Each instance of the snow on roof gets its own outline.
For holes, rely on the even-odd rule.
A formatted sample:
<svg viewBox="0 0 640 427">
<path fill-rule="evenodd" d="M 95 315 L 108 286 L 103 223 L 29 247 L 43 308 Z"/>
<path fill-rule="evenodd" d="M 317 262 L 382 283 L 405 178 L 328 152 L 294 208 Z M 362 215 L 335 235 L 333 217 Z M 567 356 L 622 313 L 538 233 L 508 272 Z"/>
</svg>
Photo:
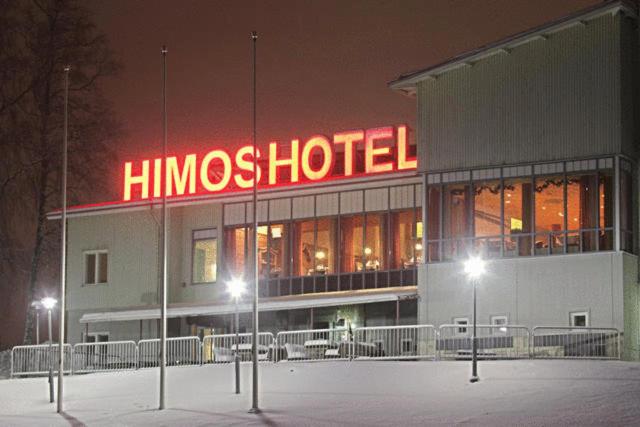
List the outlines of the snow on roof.
<svg viewBox="0 0 640 427">
<path fill-rule="evenodd" d="M 259 307 L 261 312 L 270 311 L 325 307 L 343 305 L 395 301 L 400 298 L 413 297 L 417 296 L 417 289 L 414 285 L 405 287 L 385 288 L 356 291 L 347 291 L 308 295 L 263 299 Z M 160 309 L 154 307 L 102 312 L 86 313 L 81 316 L 79 323 L 85 323 L 160 319 Z M 235 305 L 230 303 L 226 304 L 212 304 L 185 305 L 169 307 L 166 314 L 170 318 L 192 316 L 203 316 L 231 314 L 235 312 Z M 238 312 L 251 312 L 253 306 L 249 303 L 238 304 Z"/>
</svg>

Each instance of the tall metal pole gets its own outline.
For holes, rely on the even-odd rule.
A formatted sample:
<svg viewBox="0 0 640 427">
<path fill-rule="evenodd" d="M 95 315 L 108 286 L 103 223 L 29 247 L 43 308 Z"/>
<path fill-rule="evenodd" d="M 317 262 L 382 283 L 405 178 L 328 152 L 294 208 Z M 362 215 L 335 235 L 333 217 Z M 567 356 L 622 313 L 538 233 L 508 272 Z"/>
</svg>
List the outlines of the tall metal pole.
<svg viewBox="0 0 640 427">
<path fill-rule="evenodd" d="M 163 167 L 164 177 L 160 179 L 165 184 L 162 190 L 162 213 L 161 217 L 162 229 L 162 278 L 161 301 L 161 318 L 160 359 L 160 379 L 159 402 L 159 409 L 162 410 L 166 408 L 166 349 L 167 319 L 166 315 L 167 307 L 167 250 L 168 246 L 167 237 L 168 226 L 167 221 L 166 178 L 166 166 Z M 163 127 L 163 165 L 166 165 L 167 151 L 167 119 L 166 96 L 166 61 L 167 49 L 164 45 L 161 50 L 163 63 L 163 87 L 162 91 L 163 99 L 163 111 L 162 115 Z"/>
<path fill-rule="evenodd" d="M 54 394 L 53 371 L 53 358 L 52 335 L 52 316 L 51 309 L 48 309 L 48 323 L 49 345 L 49 372 L 48 376 L 49 380 L 49 385 L 50 403 L 54 403 Z"/>
<path fill-rule="evenodd" d="M 39 323 L 40 325 L 39 316 L 39 308 L 36 308 L 36 344 L 38 345 L 40 344 L 40 340 Z"/>
<path fill-rule="evenodd" d="M 474 383 L 479 380 L 477 372 L 477 340 L 476 327 L 477 323 L 476 318 L 476 291 L 477 279 L 471 279 L 473 282 L 473 324 L 472 347 L 472 374 L 470 382 Z"/>
<path fill-rule="evenodd" d="M 254 30 L 251 35 L 252 43 L 252 131 L 253 153 L 253 202 L 252 206 L 253 222 L 253 228 L 252 232 L 253 240 L 253 259 L 254 263 L 253 274 L 254 283 L 253 306 L 252 350 L 252 406 L 249 412 L 256 413 L 260 413 L 258 402 L 258 389 L 259 385 L 258 378 L 258 303 L 259 285 L 258 254 L 257 229 L 258 225 L 257 210 L 257 188 L 258 184 L 257 167 L 257 155 L 256 122 L 256 54 L 257 34 Z"/>
<path fill-rule="evenodd" d="M 236 389 L 235 393 L 240 395 L 240 369 L 239 346 L 239 319 L 238 302 L 238 298 L 236 295 L 235 300 L 235 385 Z"/>
<path fill-rule="evenodd" d="M 67 164 L 68 130 L 68 104 L 69 76 L 70 66 L 66 65 L 64 69 L 64 116 L 63 139 L 62 186 L 62 215 L 61 219 L 62 223 L 61 248 L 61 271 L 60 294 L 59 322 L 58 375 L 58 389 L 57 412 L 60 413 L 63 411 L 63 386 L 64 364 L 65 323 L 66 306 L 66 267 L 67 229 Z"/>
</svg>

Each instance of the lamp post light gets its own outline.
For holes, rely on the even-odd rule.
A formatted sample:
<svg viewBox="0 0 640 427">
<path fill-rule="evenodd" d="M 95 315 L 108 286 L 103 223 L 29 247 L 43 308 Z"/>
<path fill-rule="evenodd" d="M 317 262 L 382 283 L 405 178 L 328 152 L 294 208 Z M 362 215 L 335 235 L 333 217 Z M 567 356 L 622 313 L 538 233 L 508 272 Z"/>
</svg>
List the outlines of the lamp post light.
<svg viewBox="0 0 640 427">
<path fill-rule="evenodd" d="M 53 358 L 52 335 L 52 309 L 56 306 L 57 300 L 53 298 L 49 297 L 44 297 L 40 302 L 43 307 L 47 310 L 48 320 L 49 351 L 48 358 L 49 371 L 48 373 L 49 389 L 50 399 L 50 403 L 54 403 L 54 395 L 53 372 Z"/>
<path fill-rule="evenodd" d="M 234 301 L 235 307 L 235 323 L 234 327 L 235 331 L 235 349 L 234 353 L 235 373 L 235 393 L 240 394 L 240 370 L 239 347 L 239 321 L 238 300 L 245 291 L 246 285 L 241 279 L 233 279 L 227 283 L 227 289 Z"/>
<path fill-rule="evenodd" d="M 480 277 L 485 271 L 486 262 L 481 257 L 470 257 L 464 264 L 464 270 L 467 276 L 472 283 L 473 287 L 473 322 L 472 345 L 472 375 L 469 381 L 473 383 L 479 381 L 477 370 L 477 338 L 476 327 L 477 323 L 476 294 L 477 283 Z"/>
<path fill-rule="evenodd" d="M 36 316 L 36 345 L 40 345 L 40 329 L 39 331 L 40 322 L 39 318 L 40 316 L 40 310 L 42 307 L 42 305 L 40 301 L 33 301 L 31 305 L 34 308 Z"/>
</svg>

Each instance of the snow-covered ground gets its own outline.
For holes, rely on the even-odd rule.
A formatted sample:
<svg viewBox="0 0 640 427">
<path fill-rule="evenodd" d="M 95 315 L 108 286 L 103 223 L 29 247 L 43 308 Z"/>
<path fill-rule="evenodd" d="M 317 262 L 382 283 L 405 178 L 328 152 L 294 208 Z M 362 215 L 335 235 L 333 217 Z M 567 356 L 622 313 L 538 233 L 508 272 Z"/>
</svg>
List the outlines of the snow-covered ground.
<svg viewBox="0 0 640 427">
<path fill-rule="evenodd" d="M 250 364 L 242 364 L 243 390 L 241 395 L 233 395 L 233 365 L 168 368 L 168 410 L 156 411 L 158 370 L 150 369 L 121 373 L 106 373 L 65 377 L 66 400 L 64 416 L 57 415 L 53 404 L 48 403 L 46 378 L 0 380 L 0 425 L 213 425 L 405 425 L 469 424 L 476 425 L 640 425 L 640 364 L 612 361 L 480 361 L 481 382 L 474 384 L 468 382 L 470 364 L 466 362 L 338 362 L 261 364 L 261 407 L 265 410 L 260 416 L 247 413 L 250 403 Z"/>
</svg>

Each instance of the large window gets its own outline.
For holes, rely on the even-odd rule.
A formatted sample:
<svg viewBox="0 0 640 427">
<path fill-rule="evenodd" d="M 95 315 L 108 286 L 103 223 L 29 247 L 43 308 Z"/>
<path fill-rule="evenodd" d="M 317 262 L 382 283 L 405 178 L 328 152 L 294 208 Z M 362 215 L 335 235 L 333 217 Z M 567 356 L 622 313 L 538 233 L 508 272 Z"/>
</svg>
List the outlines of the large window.
<svg viewBox="0 0 640 427">
<path fill-rule="evenodd" d="M 225 231 L 225 260 L 226 268 L 230 276 L 238 278 L 244 276 L 246 265 L 246 239 L 247 229 L 243 227 L 237 228 L 230 228 Z"/>
<path fill-rule="evenodd" d="M 217 273 L 217 229 L 207 229 L 205 230 L 193 230 L 193 236 L 192 283 L 211 283 L 216 281 Z"/>
<path fill-rule="evenodd" d="M 613 250 L 614 204 L 615 184 L 612 158 L 595 160 L 576 161 L 530 166 L 507 167 L 469 173 L 451 172 L 429 175 L 426 198 L 428 205 L 427 218 L 428 262 L 461 259 L 475 252 L 487 257 L 511 257 Z M 633 250 L 632 165 L 621 159 L 619 188 L 621 197 L 620 209 L 621 249 L 629 251 Z M 393 266 L 397 265 L 397 242 L 393 242 Z M 492 177 L 487 179 L 471 180 L 469 175 Z M 445 180 L 466 178 L 465 182 L 449 182 Z M 401 235 L 394 227 L 394 237 Z"/>
<path fill-rule="evenodd" d="M 337 256 L 336 252 L 337 244 L 337 218 L 319 218 L 317 221 L 317 238 L 315 254 L 315 272 L 318 274 L 332 274 L 336 272 L 336 267 L 335 267 Z"/>
<path fill-rule="evenodd" d="M 401 269 L 415 265 L 414 250 L 417 244 L 414 235 L 414 227 L 415 219 L 413 210 L 394 212 L 391 215 L 391 233 L 392 237 L 391 242 L 392 254 L 390 267 L 393 269 Z"/>
<path fill-rule="evenodd" d="M 311 275 L 315 273 L 315 263 L 316 251 L 314 242 L 315 226 L 315 220 L 308 220 L 293 223 L 294 231 L 293 252 L 294 276 L 300 276 Z"/>
<path fill-rule="evenodd" d="M 364 229 L 363 227 L 364 219 L 362 215 L 355 215 L 357 216 L 341 217 L 340 238 L 341 272 L 345 272 L 362 271 L 364 267 L 363 256 L 363 241 Z"/>
<path fill-rule="evenodd" d="M 384 214 L 366 214 L 366 221 L 365 242 L 364 253 L 364 268 L 368 271 L 373 271 L 386 269 L 386 256 L 387 252 L 386 244 L 387 216 Z"/>
<path fill-rule="evenodd" d="M 288 277 L 289 262 L 288 237 L 288 224 L 271 224 L 269 227 L 268 257 L 269 271 L 269 277 Z"/>
</svg>

